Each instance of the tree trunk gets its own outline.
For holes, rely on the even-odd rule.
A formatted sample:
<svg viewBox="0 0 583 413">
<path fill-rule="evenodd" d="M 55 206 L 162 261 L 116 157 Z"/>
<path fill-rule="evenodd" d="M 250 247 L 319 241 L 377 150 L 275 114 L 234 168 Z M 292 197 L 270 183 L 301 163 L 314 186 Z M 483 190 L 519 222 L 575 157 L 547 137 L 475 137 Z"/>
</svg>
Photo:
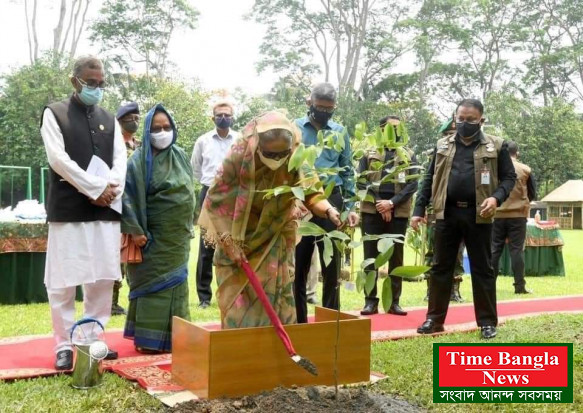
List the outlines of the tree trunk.
<svg viewBox="0 0 583 413">
<path fill-rule="evenodd" d="M 36 25 L 37 5 L 37 0 L 34 0 L 33 6 L 32 23 L 32 28 L 34 44 L 34 60 L 35 62 L 38 58 L 38 41 Z"/>
<path fill-rule="evenodd" d="M 29 55 L 30 63 L 33 64 L 34 62 L 33 54 L 33 50 L 31 38 L 30 27 L 28 15 L 28 1 L 24 0 L 25 12 L 25 18 L 27 31 L 27 35 L 29 51 Z"/>
<path fill-rule="evenodd" d="M 66 44 L 68 40 L 69 34 L 73 23 L 73 19 L 75 14 L 75 9 L 76 7 L 80 7 L 80 4 L 78 4 L 78 0 L 73 0 L 73 2 L 71 6 L 71 12 L 69 18 L 68 25 L 65 34 L 65 36 L 61 44 L 60 49 L 60 53 L 63 54 L 65 49 Z"/>
<path fill-rule="evenodd" d="M 60 8 L 59 19 L 57 25 L 53 31 L 54 32 L 53 51 L 58 52 L 60 45 L 63 28 L 64 20 L 66 12 L 66 0 L 61 0 L 61 4 Z"/>
<path fill-rule="evenodd" d="M 74 32 L 74 38 L 73 36 L 70 52 L 70 58 L 74 57 L 76 53 L 77 46 L 83 32 L 83 29 L 86 18 L 87 13 L 91 0 L 86 0 L 85 7 L 81 18 L 79 30 L 76 36 Z M 79 8 L 80 9 L 81 7 L 81 3 Z M 77 21 L 77 16 L 75 18 Z"/>
<path fill-rule="evenodd" d="M 361 13 L 359 17 L 359 24 L 357 38 L 355 46 L 355 54 L 354 59 L 352 63 L 352 67 L 347 86 L 354 90 L 358 71 L 359 67 L 360 57 L 364 42 L 367 32 L 367 26 L 369 11 L 369 0 L 363 0 L 363 7 Z"/>
<path fill-rule="evenodd" d="M 76 44 L 75 39 L 77 36 L 77 26 L 79 18 L 82 5 L 82 0 L 79 0 L 79 5 L 74 17 L 72 39 L 71 46 L 69 52 L 69 56 L 71 56 L 72 57 L 74 53 L 76 48 Z"/>
</svg>

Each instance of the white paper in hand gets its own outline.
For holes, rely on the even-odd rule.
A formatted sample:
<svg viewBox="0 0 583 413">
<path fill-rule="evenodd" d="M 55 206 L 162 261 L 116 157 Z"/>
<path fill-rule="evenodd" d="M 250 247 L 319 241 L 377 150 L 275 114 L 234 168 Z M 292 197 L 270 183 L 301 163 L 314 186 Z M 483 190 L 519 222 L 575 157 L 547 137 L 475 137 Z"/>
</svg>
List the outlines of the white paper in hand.
<svg viewBox="0 0 583 413">
<path fill-rule="evenodd" d="M 109 179 L 110 169 L 106 163 L 100 158 L 94 155 L 93 155 L 89 164 L 87 168 L 87 173 L 91 174 L 91 175 L 103 178 L 107 180 Z"/>
<path fill-rule="evenodd" d="M 99 177 L 103 178 L 109 181 L 110 175 L 110 169 L 105 161 L 98 157 L 94 155 L 93 156 L 87 168 L 87 173 Z M 110 208 L 117 212 L 121 214 L 122 212 L 122 202 L 121 197 L 116 197 L 116 199 L 111 203 Z"/>
</svg>

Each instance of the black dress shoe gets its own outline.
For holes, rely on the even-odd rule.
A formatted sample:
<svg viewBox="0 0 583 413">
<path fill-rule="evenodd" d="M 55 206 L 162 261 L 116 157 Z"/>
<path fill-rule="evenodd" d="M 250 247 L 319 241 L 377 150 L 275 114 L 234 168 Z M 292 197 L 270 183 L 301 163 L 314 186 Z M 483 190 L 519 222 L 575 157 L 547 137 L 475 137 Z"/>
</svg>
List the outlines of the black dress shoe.
<svg viewBox="0 0 583 413">
<path fill-rule="evenodd" d="M 390 314 L 402 316 L 406 316 L 408 313 L 401 308 L 398 304 L 392 304 L 388 312 Z"/>
<path fill-rule="evenodd" d="M 198 307 L 202 309 L 206 309 L 206 308 L 210 307 L 210 302 L 208 301 L 203 301 L 199 303 Z"/>
<path fill-rule="evenodd" d="M 436 323 L 432 320 L 428 319 L 417 329 L 417 333 L 422 334 L 431 334 L 435 333 L 442 332 L 444 331 L 444 327 L 443 324 L 438 324 Z"/>
<path fill-rule="evenodd" d="M 118 352 L 110 349 L 108 349 L 108 352 L 105 358 L 105 360 L 114 360 L 118 359 Z"/>
<path fill-rule="evenodd" d="M 364 315 L 369 315 L 378 314 L 378 303 L 371 302 L 367 302 L 364 307 L 359 314 Z"/>
<path fill-rule="evenodd" d="M 524 288 L 516 290 L 515 289 L 515 294 L 531 294 L 534 292 L 525 288 Z"/>
<path fill-rule="evenodd" d="M 309 298 L 308 296 L 306 300 L 308 304 L 310 304 L 314 305 L 319 304 L 319 302 L 317 298 L 313 296 L 310 296 Z"/>
<path fill-rule="evenodd" d="M 121 315 L 125 315 L 127 314 L 125 309 L 118 304 L 114 304 L 116 305 L 112 305 L 111 314 L 113 316 Z"/>
<path fill-rule="evenodd" d="M 67 370 L 71 370 L 73 366 L 73 350 L 64 350 L 57 352 L 56 357 L 55 366 L 54 364 L 55 369 L 60 371 Z"/>
<path fill-rule="evenodd" d="M 484 339 L 491 339 L 495 337 L 496 337 L 497 333 L 496 327 L 492 326 L 485 326 L 481 327 L 481 337 Z"/>
</svg>

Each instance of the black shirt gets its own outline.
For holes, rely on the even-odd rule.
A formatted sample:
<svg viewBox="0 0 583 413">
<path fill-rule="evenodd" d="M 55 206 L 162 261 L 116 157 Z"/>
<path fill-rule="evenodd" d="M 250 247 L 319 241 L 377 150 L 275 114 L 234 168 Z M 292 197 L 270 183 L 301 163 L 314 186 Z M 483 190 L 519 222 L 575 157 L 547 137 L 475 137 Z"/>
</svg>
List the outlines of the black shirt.
<svg viewBox="0 0 583 413">
<path fill-rule="evenodd" d="M 450 173 L 448 182 L 446 203 L 451 205 L 457 202 L 465 202 L 470 206 L 475 205 L 476 201 L 474 170 L 474 151 L 479 144 L 479 140 L 474 140 L 471 144 L 467 146 L 459 141 L 457 136 L 455 140 L 456 149 Z"/>
<path fill-rule="evenodd" d="M 395 186 L 393 182 L 389 182 L 381 184 L 377 193 L 372 191 L 368 191 L 375 199 L 375 201 L 382 200 L 391 200 L 395 206 L 396 206 L 408 201 L 418 189 L 418 184 L 417 180 L 409 180 L 398 194 L 395 194 Z M 386 150 L 384 164 L 382 168 L 381 180 L 388 174 L 387 170 L 392 163 L 395 156 L 395 150 Z M 363 156 L 360 160 L 358 168 L 359 173 L 370 169 L 367 156 Z M 366 189 L 371 182 L 357 182 L 358 189 Z M 415 155 L 412 155 L 409 167 L 410 166 L 417 166 L 417 161 Z M 412 170 L 416 174 L 416 170 Z"/>
<path fill-rule="evenodd" d="M 509 152 L 508 151 L 506 142 L 504 142 L 498 155 L 498 173 L 499 185 L 492 195 L 497 201 L 498 207 L 507 199 L 515 184 L 516 175 Z M 465 172 L 470 174 L 465 177 L 465 184 L 458 181 L 455 185 L 462 191 L 467 191 L 461 195 L 455 195 L 457 201 L 464 201 L 461 196 L 467 197 L 469 189 L 463 185 L 468 185 L 472 187 L 473 198 L 471 202 L 475 204 L 475 180 L 473 158 L 473 151 L 477 145 L 477 141 L 468 146 L 474 149 L 467 152 L 463 149 L 461 155 L 458 151 L 460 147 L 459 145 L 464 146 L 456 135 L 456 150 L 449 179 L 447 197 L 454 191 L 451 180 L 454 167 L 459 174 L 466 166 L 466 156 L 472 156 L 471 163 L 471 169 Z M 425 210 L 431 199 L 432 193 L 432 186 L 435 167 L 435 161 L 437 148 L 435 148 L 430 165 L 421 181 L 420 189 L 417 195 L 413 216 L 425 217 Z M 476 136 L 476 141 L 481 138 L 481 133 Z M 456 176 L 456 179 L 464 178 Z"/>
</svg>

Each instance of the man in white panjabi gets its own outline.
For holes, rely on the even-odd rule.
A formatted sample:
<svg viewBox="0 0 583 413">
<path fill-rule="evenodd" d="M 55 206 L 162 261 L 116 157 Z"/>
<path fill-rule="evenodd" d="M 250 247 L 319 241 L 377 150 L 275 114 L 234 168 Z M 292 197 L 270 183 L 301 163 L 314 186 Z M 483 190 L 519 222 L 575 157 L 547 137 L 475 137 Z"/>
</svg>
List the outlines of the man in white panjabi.
<svg viewBox="0 0 583 413">
<path fill-rule="evenodd" d="M 105 326 L 110 317 L 113 283 L 120 278 L 120 200 L 125 182 L 126 166 L 126 150 L 119 125 L 113 115 L 98 106 L 102 98 L 105 85 L 103 65 L 96 57 L 81 57 L 75 63 L 71 81 L 75 91 L 69 99 L 48 105 L 43 112 L 41 123 L 41 131 L 50 167 L 50 184 L 46 208 L 49 227 L 45 280 L 49 301 L 56 344 L 56 356 L 55 369 L 60 370 L 70 370 L 73 363 L 73 349 L 70 339 L 70 333 L 75 321 L 75 304 L 76 286 L 83 285 L 84 317 L 97 320 Z M 106 359 L 117 359 L 117 353 L 110 350 Z M 92 167 L 101 164 L 101 169 Z"/>
</svg>

